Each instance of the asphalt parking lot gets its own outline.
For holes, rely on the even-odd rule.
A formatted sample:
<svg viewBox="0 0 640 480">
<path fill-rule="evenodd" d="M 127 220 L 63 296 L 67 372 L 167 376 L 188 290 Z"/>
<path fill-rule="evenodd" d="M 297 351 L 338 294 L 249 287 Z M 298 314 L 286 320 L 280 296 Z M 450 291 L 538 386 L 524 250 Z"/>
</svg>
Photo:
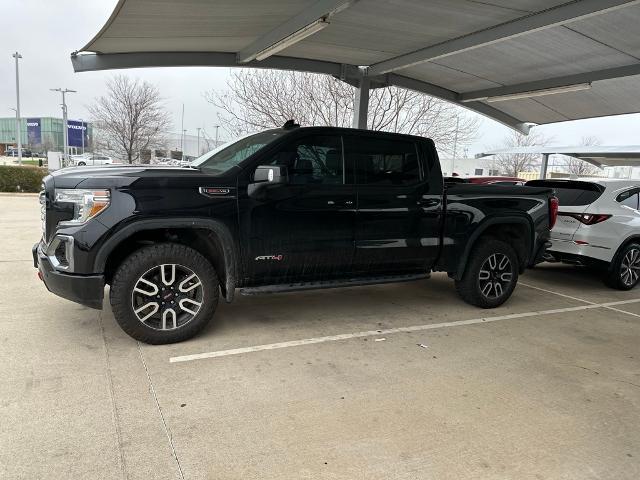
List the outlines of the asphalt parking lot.
<svg viewBox="0 0 640 480">
<path fill-rule="evenodd" d="M 524 275 L 512 299 L 500 309 L 485 311 L 461 303 L 445 275 L 414 283 L 239 298 L 231 305 L 221 304 L 212 325 L 195 340 L 168 346 L 139 345 L 119 330 L 108 307 L 99 313 L 48 294 L 34 272 L 30 249 L 39 236 L 39 211 L 36 196 L 2 196 L 0 207 L 0 479 L 72 478 L 95 479 L 462 479 L 640 479 L 640 290 L 625 292 L 609 290 L 592 274 L 570 266 L 544 265 Z"/>
</svg>

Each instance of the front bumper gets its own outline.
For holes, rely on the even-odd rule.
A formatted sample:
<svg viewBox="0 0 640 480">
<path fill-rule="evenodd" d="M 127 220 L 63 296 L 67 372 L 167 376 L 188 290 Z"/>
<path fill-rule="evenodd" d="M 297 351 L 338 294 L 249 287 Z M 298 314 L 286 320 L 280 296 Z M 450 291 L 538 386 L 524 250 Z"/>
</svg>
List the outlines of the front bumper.
<svg viewBox="0 0 640 480">
<path fill-rule="evenodd" d="M 49 291 L 61 297 L 86 306 L 96 309 L 102 309 L 104 294 L 104 275 L 87 275 L 67 274 L 55 270 L 49 259 L 42 250 L 42 244 L 38 243 L 33 246 L 32 251 L 34 265 L 39 271 L 39 276 Z"/>
</svg>

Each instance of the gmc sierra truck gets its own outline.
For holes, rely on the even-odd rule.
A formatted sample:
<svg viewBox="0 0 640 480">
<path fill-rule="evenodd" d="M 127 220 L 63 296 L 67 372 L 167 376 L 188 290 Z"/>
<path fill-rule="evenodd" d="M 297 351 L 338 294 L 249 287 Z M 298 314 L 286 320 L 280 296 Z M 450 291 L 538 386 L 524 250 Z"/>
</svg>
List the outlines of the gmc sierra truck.
<svg viewBox="0 0 640 480">
<path fill-rule="evenodd" d="M 444 183 L 434 141 L 416 136 L 331 127 L 300 127 L 288 121 L 285 127 L 250 135 L 207 153 L 186 166 L 175 167 L 139 165 L 67 168 L 44 178 L 41 201 L 42 239 L 32 248 L 37 273 L 53 294 L 101 310 L 107 284 L 113 314 L 124 331 L 137 340 L 154 344 L 178 342 L 194 336 L 212 319 L 220 295 L 229 303 L 236 293 L 253 294 L 419 280 L 436 271 L 447 272 L 464 301 L 483 308 L 498 307 L 511 296 L 520 273 L 542 259 L 557 212 L 557 202 L 551 189 L 519 186 L 492 186 Z"/>
</svg>

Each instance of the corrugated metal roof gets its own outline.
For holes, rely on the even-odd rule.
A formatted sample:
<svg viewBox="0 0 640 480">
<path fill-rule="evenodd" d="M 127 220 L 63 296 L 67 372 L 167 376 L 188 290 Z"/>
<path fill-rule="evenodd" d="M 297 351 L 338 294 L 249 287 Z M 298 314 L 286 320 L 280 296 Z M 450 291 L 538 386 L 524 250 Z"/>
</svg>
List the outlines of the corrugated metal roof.
<svg viewBox="0 0 640 480">
<path fill-rule="evenodd" d="M 301 70 L 328 73 L 357 85 L 364 74 L 371 77 L 373 86 L 394 84 L 418 90 L 463 105 L 526 133 L 529 123 L 542 124 L 601 116 L 640 112 L 640 0 L 490 0 L 229 0 L 121 0 L 104 27 L 81 51 L 98 55 L 72 55 L 75 71 L 154 66 L 239 66 Z M 285 38 L 288 46 L 259 61 L 242 62 L 240 57 L 267 48 Z M 296 40 L 298 30 L 323 18 L 329 24 L 311 35 Z M 581 88 L 569 92 L 556 89 L 579 84 Z M 492 97 L 482 98 L 488 88 Z"/>
</svg>

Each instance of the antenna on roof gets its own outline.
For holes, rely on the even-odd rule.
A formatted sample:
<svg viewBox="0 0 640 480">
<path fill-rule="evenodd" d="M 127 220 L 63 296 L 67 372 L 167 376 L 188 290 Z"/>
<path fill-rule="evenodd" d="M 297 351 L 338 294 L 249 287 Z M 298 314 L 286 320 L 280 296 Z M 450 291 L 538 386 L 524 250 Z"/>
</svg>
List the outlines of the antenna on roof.
<svg viewBox="0 0 640 480">
<path fill-rule="evenodd" d="M 300 127 L 300 125 L 296 123 L 294 123 L 296 122 L 292 119 L 286 121 L 282 128 L 287 129 L 291 129 Z"/>
</svg>

